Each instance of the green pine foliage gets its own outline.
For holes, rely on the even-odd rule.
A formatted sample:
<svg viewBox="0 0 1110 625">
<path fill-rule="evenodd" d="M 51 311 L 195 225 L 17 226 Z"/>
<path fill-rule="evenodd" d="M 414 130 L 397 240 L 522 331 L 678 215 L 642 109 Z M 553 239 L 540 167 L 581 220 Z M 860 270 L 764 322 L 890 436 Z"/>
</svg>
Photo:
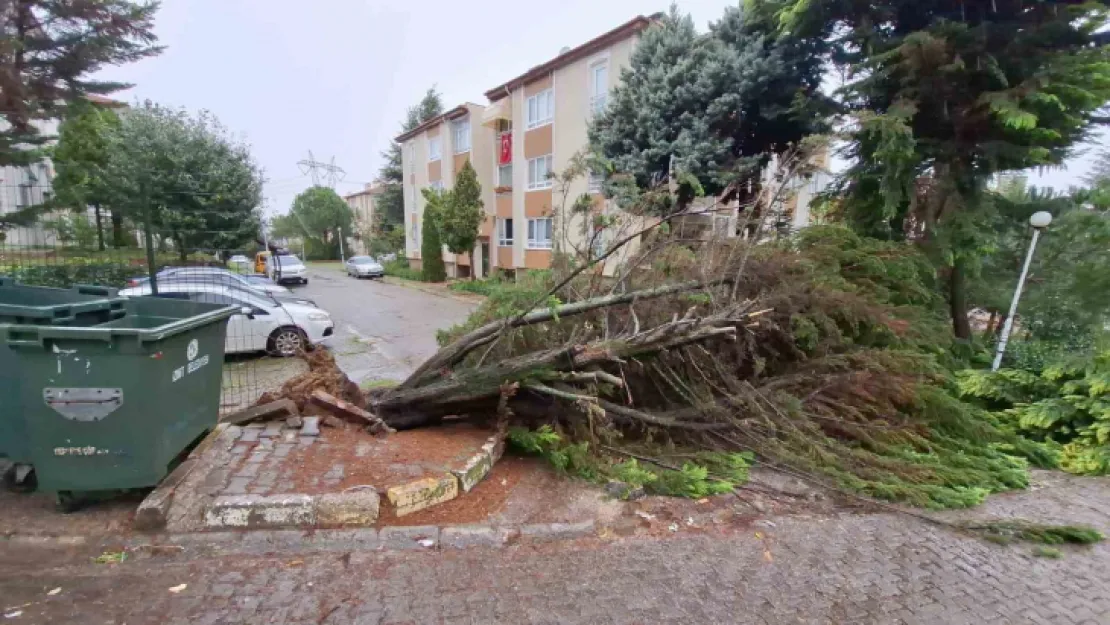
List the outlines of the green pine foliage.
<svg viewBox="0 0 1110 625">
<path fill-rule="evenodd" d="M 1097 530 L 1088 526 L 1063 525 L 1045 524 L 1011 520 L 984 522 L 973 522 L 958 524 L 957 527 L 969 531 L 998 544 L 1010 544 L 1016 542 L 1027 542 L 1042 545 L 1088 545 L 1100 542 L 1104 539 L 1103 534 Z M 1045 550 L 1048 552 L 1035 555 L 1053 558 L 1059 557 L 1059 550 Z"/>
<path fill-rule="evenodd" d="M 604 454 L 593 453 L 588 442 L 571 443 L 548 424 L 533 430 L 520 427 L 509 428 L 508 443 L 522 453 L 543 457 L 562 473 L 600 484 L 617 481 L 627 485 L 629 490 L 642 487 L 648 493 L 697 499 L 703 497 L 730 492 L 747 481 L 751 455 L 738 453 L 699 452 L 677 470 L 668 469 L 632 458 L 623 460 Z"/>
<path fill-rule="evenodd" d="M 1010 431 L 1037 441 L 1043 441 L 1059 452 L 1059 467 L 1071 473 L 1091 475 L 1110 475 L 1110 351 L 1103 351 L 1093 356 L 1063 361 L 1047 367 L 1039 373 L 1021 370 L 1003 369 L 994 373 L 983 370 L 968 370 L 958 373 L 959 389 L 964 397 L 978 402 L 992 411 L 995 420 Z"/>
<path fill-rule="evenodd" d="M 456 176 L 454 187 L 445 193 L 439 216 L 438 225 L 442 242 L 452 254 L 472 254 L 479 232 L 479 228 L 486 217 L 481 196 L 481 187 L 478 181 L 476 172 L 468 159 Z"/>
<path fill-rule="evenodd" d="M 443 282 L 447 279 L 445 264 L 443 258 L 443 246 L 440 234 L 440 216 L 444 206 L 445 196 L 443 192 L 439 190 L 426 188 L 422 190 L 426 203 L 421 221 L 422 231 L 421 251 L 422 267 L 422 279 L 426 282 Z"/>
</svg>

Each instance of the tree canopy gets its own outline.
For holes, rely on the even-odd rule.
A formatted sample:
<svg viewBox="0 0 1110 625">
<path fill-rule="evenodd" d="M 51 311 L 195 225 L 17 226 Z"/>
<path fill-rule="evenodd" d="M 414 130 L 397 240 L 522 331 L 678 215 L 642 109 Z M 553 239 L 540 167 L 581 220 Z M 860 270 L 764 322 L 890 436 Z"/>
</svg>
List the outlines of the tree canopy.
<svg viewBox="0 0 1110 625">
<path fill-rule="evenodd" d="M 485 217 L 481 195 L 481 188 L 475 170 L 468 159 L 456 175 L 454 187 L 443 195 L 442 207 L 439 212 L 437 225 L 442 242 L 453 254 L 470 254 L 473 266 L 473 249 L 476 243 L 480 227 Z"/>
<path fill-rule="evenodd" d="M 829 100 L 819 92 L 822 75 L 819 57 L 813 53 L 818 46 L 809 40 L 776 34 L 768 28 L 774 14 L 756 5 L 752 10 L 731 8 L 704 34 L 698 34 L 689 15 L 681 15 L 675 7 L 655 25 L 645 31 L 611 96 L 611 104 L 592 124 L 589 135 L 595 151 L 609 159 L 615 172 L 633 175 L 639 188 L 649 188 L 666 180 L 673 173 L 680 184 L 679 205 L 698 193 L 719 194 L 732 184 L 751 179 L 771 158 L 810 135 L 828 130 Z"/>
<path fill-rule="evenodd" d="M 391 139 L 389 147 L 381 156 L 386 160 L 379 173 L 379 178 L 384 186 L 384 190 L 377 203 L 378 210 L 383 216 L 384 224 L 389 225 L 403 224 L 404 219 L 402 154 L 400 145 Z M 406 132 L 415 128 L 425 121 L 442 113 L 443 108 L 441 96 L 434 87 L 429 88 L 418 104 L 407 109 L 405 119 L 401 126 L 401 132 Z"/>
<path fill-rule="evenodd" d="M 112 109 L 87 103 L 73 108 L 60 127 L 58 144 L 54 148 L 52 156 L 56 172 L 53 182 L 53 189 L 57 203 L 73 210 L 84 211 L 88 205 L 95 209 L 97 242 L 100 250 L 105 249 L 101 216 L 101 207 L 110 203 L 110 187 L 104 171 L 109 157 L 108 148 L 111 134 L 119 129 L 120 120 Z"/>
<path fill-rule="evenodd" d="M 77 2 L 70 0 L 22 0 L 0 3 L 0 118 L 6 123 L 0 124 L 0 166 L 29 164 L 42 159 L 42 148 L 51 137 L 42 134 L 36 123 L 61 118 L 67 105 L 84 100 L 87 96 L 109 94 L 129 86 L 122 83 L 95 79 L 91 76 L 106 66 L 132 62 L 160 53 L 153 30 L 153 22 L 159 3 L 154 1 L 100 0 Z"/>
<path fill-rule="evenodd" d="M 443 256 L 443 246 L 440 230 L 441 217 L 446 201 L 446 197 L 442 190 L 426 188 L 421 190 L 426 202 L 422 218 L 421 247 L 422 271 L 422 279 L 427 282 L 441 282 L 446 280 L 446 271 Z"/>
<path fill-rule="evenodd" d="M 141 106 L 121 113 L 119 128 L 109 134 L 104 175 L 106 183 L 103 196 L 113 210 L 120 210 L 141 224 L 148 217 L 159 236 L 173 240 L 182 256 L 193 250 L 217 251 L 237 249 L 258 238 L 260 223 L 258 210 L 261 202 L 262 176 L 251 155 L 249 146 L 235 140 L 216 118 L 204 111 L 193 117 L 183 110 L 166 108 L 148 102 Z"/>
<path fill-rule="evenodd" d="M 326 187 L 314 186 L 297 195 L 293 202 L 289 214 L 281 223 L 293 233 L 306 237 L 322 250 L 326 259 L 336 259 L 340 257 L 340 239 L 353 233 L 354 214 L 348 204 L 333 190 Z"/>
</svg>

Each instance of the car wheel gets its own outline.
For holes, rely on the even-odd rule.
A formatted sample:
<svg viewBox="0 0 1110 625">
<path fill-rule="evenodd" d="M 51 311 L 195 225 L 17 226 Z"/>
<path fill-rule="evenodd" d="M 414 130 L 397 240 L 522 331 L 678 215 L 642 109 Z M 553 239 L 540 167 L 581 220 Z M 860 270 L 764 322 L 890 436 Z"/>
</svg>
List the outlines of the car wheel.
<svg viewBox="0 0 1110 625">
<path fill-rule="evenodd" d="M 307 341 L 305 335 L 299 328 L 291 327 L 283 327 L 275 331 L 268 340 L 268 352 L 273 355 L 283 357 L 292 357 L 298 355 L 306 349 L 307 345 Z"/>
<path fill-rule="evenodd" d="M 307 279 L 303 279 L 302 282 L 303 285 L 307 285 L 309 282 L 309 280 Z"/>
</svg>

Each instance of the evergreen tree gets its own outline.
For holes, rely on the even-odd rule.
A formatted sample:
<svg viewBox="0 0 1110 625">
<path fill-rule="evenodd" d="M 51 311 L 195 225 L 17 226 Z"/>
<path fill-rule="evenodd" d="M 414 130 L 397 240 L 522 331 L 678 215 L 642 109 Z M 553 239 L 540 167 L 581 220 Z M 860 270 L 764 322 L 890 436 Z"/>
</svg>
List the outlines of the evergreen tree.
<svg viewBox="0 0 1110 625">
<path fill-rule="evenodd" d="M 777 13 L 785 33 L 824 48 L 824 57 L 846 70 L 849 81 L 839 92 L 847 110 L 855 115 L 849 154 L 855 161 L 845 178 L 847 216 L 858 230 L 866 234 L 898 238 L 907 236 L 922 241 L 948 276 L 949 304 L 956 336 L 969 339 L 967 280 L 976 270 L 986 235 L 984 189 L 995 173 L 1060 164 L 1089 133 L 1096 111 L 1110 99 L 1110 66 L 1100 30 L 1107 21 L 1106 3 L 1049 0 L 1033 3 L 1011 0 L 968 2 L 960 0 L 888 0 L 865 2 L 850 0 L 754 0 L 763 10 Z"/>
<path fill-rule="evenodd" d="M 441 211 L 438 216 L 438 226 L 441 240 L 452 254 L 469 254 L 471 262 L 471 278 L 474 278 L 474 263 L 473 250 L 476 243 L 480 227 L 485 217 L 481 195 L 481 188 L 475 171 L 468 159 L 456 176 L 454 188 L 444 195 Z"/>
<path fill-rule="evenodd" d="M 673 172 L 679 183 L 678 208 L 698 193 L 719 194 L 732 184 L 753 179 L 774 154 L 782 152 L 805 136 L 826 131 L 828 100 L 817 91 L 822 77 L 819 58 L 812 56 L 814 45 L 807 40 L 775 36 L 769 25 L 774 23 L 773 13 L 729 9 L 708 34 L 697 34 L 691 18 L 680 14 L 673 5 L 671 11 L 643 34 L 605 112 L 590 126 L 592 148 L 609 159 L 616 172 L 631 174 L 642 190 L 666 181 Z"/>
<path fill-rule="evenodd" d="M 384 216 L 385 224 L 403 226 L 404 219 L 403 182 L 403 166 L 401 145 L 392 140 L 388 149 L 381 154 L 385 161 L 379 173 L 379 178 L 385 187 L 377 202 L 377 210 Z M 406 118 L 402 124 L 401 133 L 414 129 L 425 121 L 442 113 L 443 108 L 441 96 L 433 86 L 427 90 L 420 103 L 407 109 Z"/>
<path fill-rule="evenodd" d="M 426 282 L 442 282 L 446 280 L 446 270 L 443 258 L 443 245 L 440 233 L 440 221 L 445 201 L 445 194 L 437 189 L 426 188 L 421 190 L 426 202 L 422 219 L 422 236 L 421 247 L 422 269 L 422 279 Z"/>
<path fill-rule="evenodd" d="M 59 139 L 52 156 L 56 171 L 53 188 L 58 203 L 70 209 L 83 212 L 89 205 L 94 208 L 97 245 L 102 252 L 105 248 L 102 209 L 108 201 L 108 182 L 104 176 L 104 168 L 107 162 L 110 133 L 119 128 L 119 118 L 111 109 L 87 103 L 72 108 L 59 130 Z M 122 243 L 122 232 L 114 232 L 113 245 L 118 248 Z"/>
<path fill-rule="evenodd" d="M 25 165 L 36 162 L 43 157 L 41 149 L 50 138 L 41 134 L 34 123 L 63 117 L 65 105 L 84 100 L 89 95 L 113 93 L 129 85 L 90 78 L 104 67 L 132 62 L 159 53 L 153 30 L 153 19 L 159 2 L 123 0 L 95 0 L 80 2 L 68 0 L 20 0 L 0 3 L 0 117 L 6 122 L 0 130 L 0 166 Z"/>
</svg>

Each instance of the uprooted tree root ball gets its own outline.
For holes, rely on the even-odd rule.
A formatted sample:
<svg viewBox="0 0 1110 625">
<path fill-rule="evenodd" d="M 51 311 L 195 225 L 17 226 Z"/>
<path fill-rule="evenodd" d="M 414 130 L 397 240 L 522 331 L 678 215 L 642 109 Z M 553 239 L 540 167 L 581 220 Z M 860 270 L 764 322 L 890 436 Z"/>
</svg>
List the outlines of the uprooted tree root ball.
<svg viewBox="0 0 1110 625">
<path fill-rule="evenodd" d="M 987 494 L 1028 485 L 1028 464 L 1051 465 L 1055 459 L 1042 446 L 998 429 L 985 413 L 953 397 L 950 370 L 952 348 L 931 265 L 909 247 L 865 239 L 839 228 L 815 227 L 780 242 L 752 246 L 735 239 L 686 244 L 664 234 L 646 236 L 638 255 L 620 264 L 615 275 L 566 268 L 524 275 L 498 289 L 466 323 L 441 336 L 442 349 L 399 386 L 370 393 L 369 408 L 397 428 L 417 427 L 449 415 L 506 419 L 515 427 L 535 430 L 545 425 L 576 453 L 608 459 L 601 465 L 623 470 L 628 459 L 645 456 L 661 467 L 703 467 L 710 481 L 698 493 L 722 480 L 696 454 L 754 454 L 755 461 L 820 479 L 825 483 L 877 498 L 933 508 L 967 507 L 981 502 Z"/>
<path fill-rule="evenodd" d="M 291 399 L 296 403 L 298 410 L 303 412 L 314 391 L 321 390 L 335 397 L 359 406 L 365 405 L 366 399 L 358 385 L 353 382 L 342 372 L 331 353 L 325 349 L 314 349 L 301 354 L 309 370 L 286 381 L 278 391 L 264 393 L 254 405 L 262 405 L 281 399 Z"/>
</svg>

